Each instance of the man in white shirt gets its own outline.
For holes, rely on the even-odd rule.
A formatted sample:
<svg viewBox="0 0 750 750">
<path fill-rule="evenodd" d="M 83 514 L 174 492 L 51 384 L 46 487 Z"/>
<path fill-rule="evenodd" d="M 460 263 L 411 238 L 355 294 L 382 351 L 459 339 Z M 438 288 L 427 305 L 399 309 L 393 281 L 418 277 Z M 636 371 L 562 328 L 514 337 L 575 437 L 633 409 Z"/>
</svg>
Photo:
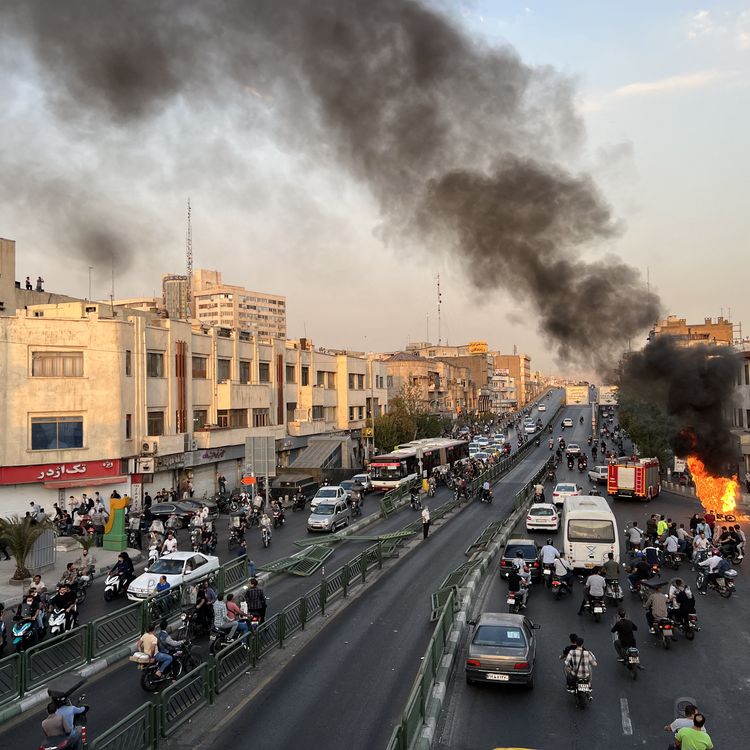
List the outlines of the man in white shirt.
<svg viewBox="0 0 750 750">
<path fill-rule="evenodd" d="M 171 530 L 167 532 L 167 536 L 162 546 L 161 554 L 163 555 L 172 553 L 177 550 L 177 540 L 174 536 Z"/>
<path fill-rule="evenodd" d="M 665 540 L 664 545 L 666 553 L 672 554 L 676 554 L 679 549 L 679 543 L 678 538 L 674 534 L 670 533 Z"/>
<path fill-rule="evenodd" d="M 693 541 L 693 555 L 692 559 L 694 563 L 698 558 L 700 554 L 708 550 L 708 538 L 707 540 L 704 532 L 699 532 L 695 537 Z"/>
<path fill-rule="evenodd" d="M 575 579 L 575 575 L 572 566 L 564 557 L 564 553 L 560 553 L 560 556 L 554 560 L 554 575 L 571 588 Z"/>
<path fill-rule="evenodd" d="M 628 541 L 630 549 L 636 549 L 640 548 L 644 533 L 637 525 L 637 522 L 634 521 L 629 528 L 625 529 L 628 536 Z"/>
<path fill-rule="evenodd" d="M 552 538 L 546 540 L 546 544 L 541 549 L 541 557 L 543 565 L 552 565 L 560 555 L 560 553 L 552 544 Z"/>
<path fill-rule="evenodd" d="M 693 716 L 698 711 L 697 707 L 692 704 L 687 704 L 684 709 L 685 713 L 685 717 L 676 718 L 671 724 L 664 725 L 664 730 L 674 734 L 680 729 L 684 727 L 693 727 Z"/>
<path fill-rule="evenodd" d="M 600 575 L 598 569 L 594 569 L 594 571 L 588 578 L 584 586 L 584 594 L 582 602 L 578 612 L 579 615 L 583 613 L 584 608 L 591 597 L 604 598 L 606 582 L 604 578 Z"/>
</svg>

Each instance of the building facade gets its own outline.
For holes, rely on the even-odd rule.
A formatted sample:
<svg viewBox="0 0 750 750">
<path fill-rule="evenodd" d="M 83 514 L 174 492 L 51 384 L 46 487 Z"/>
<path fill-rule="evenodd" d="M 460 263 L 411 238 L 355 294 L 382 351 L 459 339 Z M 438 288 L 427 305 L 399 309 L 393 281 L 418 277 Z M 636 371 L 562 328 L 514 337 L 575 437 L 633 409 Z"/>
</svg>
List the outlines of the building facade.
<svg viewBox="0 0 750 750">
<path fill-rule="evenodd" d="M 133 496 L 137 504 L 144 491 L 192 484 L 197 496 L 216 492 L 218 474 L 224 474 L 230 487 L 237 486 L 245 466 L 245 437 L 271 434 L 276 440 L 277 465 L 289 466 L 314 435 L 347 434 L 355 448 L 348 465 L 361 462 L 362 433 L 369 411 L 378 416 L 387 406 L 386 365 L 366 358 L 316 350 L 309 341 L 264 340 L 241 330 L 206 326 L 106 304 L 80 301 L 53 305 L 37 305 L 0 318 L 0 369 L 3 373 L 0 415 L 4 428 L 0 442 L 0 516 L 27 510 L 29 500 L 39 500 L 50 509 L 52 501 L 100 487 Z"/>
<path fill-rule="evenodd" d="M 197 269 L 193 275 L 192 298 L 192 317 L 208 325 L 252 331 L 262 339 L 287 338 L 286 300 L 284 296 L 252 291 L 239 286 L 224 284 L 221 272 L 205 269 Z"/>
<path fill-rule="evenodd" d="M 741 357 L 740 365 L 738 369 L 735 387 L 735 397 L 732 409 L 732 417 L 731 422 L 738 446 L 738 463 L 740 484 L 744 487 L 744 473 L 750 470 L 750 342 L 743 341 L 736 347 Z"/>
<path fill-rule="evenodd" d="M 675 315 L 671 315 L 655 324 L 653 329 L 649 332 L 648 341 L 661 336 L 671 336 L 680 346 L 689 346 L 707 344 L 731 345 L 734 339 L 733 324 L 728 320 L 720 316 L 715 320 L 709 317 L 705 318 L 703 323 L 695 324 L 688 324 L 685 318 L 679 318 Z"/>
<path fill-rule="evenodd" d="M 518 406 L 521 407 L 533 400 L 538 390 L 531 376 L 531 358 L 525 354 L 502 354 L 495 351 L 492 355 L 492 362 L 494 369 L 506 370 L 515 381 L 518 401 Z"/>
<path fill-rule="evenodd" d="M 184 275 L 168 274 L 162 275 L 162 303 L 169 317 L 175 319 L 186 320 L 189 316 L 188 291 L 188 277 Z"/>
</svg>

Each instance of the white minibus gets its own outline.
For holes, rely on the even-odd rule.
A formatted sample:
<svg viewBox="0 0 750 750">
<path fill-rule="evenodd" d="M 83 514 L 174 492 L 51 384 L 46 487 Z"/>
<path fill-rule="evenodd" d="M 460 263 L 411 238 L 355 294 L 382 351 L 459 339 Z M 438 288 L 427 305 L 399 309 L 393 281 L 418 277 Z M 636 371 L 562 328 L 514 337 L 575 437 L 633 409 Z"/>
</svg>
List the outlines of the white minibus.
<svg viewBox="0 0 750 750">
<path fill-rule="evenodd" d="M 563 549 L 570 564 L 576 569 L 590 569 L 604 563 L 608 558 L 608 552 L 614 553 L 614 560 L 619 562 L 620 550 L 616 519 L 605 498 L 598 496 L 579 495 L 566 497 L 564 503 L 564 534 Z"/>
</svg>

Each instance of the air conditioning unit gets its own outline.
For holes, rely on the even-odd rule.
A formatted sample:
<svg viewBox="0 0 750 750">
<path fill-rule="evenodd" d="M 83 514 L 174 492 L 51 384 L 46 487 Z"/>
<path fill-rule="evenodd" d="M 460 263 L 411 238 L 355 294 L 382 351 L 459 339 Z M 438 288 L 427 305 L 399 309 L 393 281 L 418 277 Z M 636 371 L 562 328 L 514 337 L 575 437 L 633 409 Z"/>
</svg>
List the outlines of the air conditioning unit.
<svg viewBox="0 0 750 750">
<path fill-rule="evenodd" d="M 142 455 L 156 455 L 158 448 L 158 441 L 143 441 L 141 451 Z"/>
<path fill-rule="evenodd" d="M 137 473 L 144 474 L 153 474 L 155 467 L 155 458 L 139 458 L 136 462 Z"/>
<path fill-rule="evenodd" d="M 198 441 L 194 438 L 190 440 L 190 450 L 193 451 L 198 450 Z"/>
</svg>

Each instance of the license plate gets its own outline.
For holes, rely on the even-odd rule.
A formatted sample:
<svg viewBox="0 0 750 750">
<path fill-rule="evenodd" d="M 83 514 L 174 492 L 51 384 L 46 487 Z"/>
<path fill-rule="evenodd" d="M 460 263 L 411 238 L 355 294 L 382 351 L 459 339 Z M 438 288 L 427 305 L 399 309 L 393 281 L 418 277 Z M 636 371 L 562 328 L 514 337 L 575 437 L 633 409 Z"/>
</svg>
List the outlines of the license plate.
<svg viewBox="0 0 750 750">
<path fill-rule="evenodd" d="M 590 691 L 590 687 L 589 685 L 584 683 L 585 684 L 579 684 L 577 689 L 581 692 L 588 692 Z"/>
<path fill-rule="evenodd" d="M 515 603 L 515 599 L 513 598 L 508 598 L 507 600 L 507 604 L 511 604 L 511 605 Z"/>
<path fill-rule="evenodd" d="M 585 563 L 584 567 L 588 569 L 592 568 L 594 567 L 594 563 Z"/>
<path fill-rule="evenodd" d="M 594 607 L 594 613 L 603 613 L 603 608 L 601 607 Z"/>
<path fill-rule="evenodd" d="M 640 660 L 639 661 L 639 657 L 630 657 L 629 656 L 628 661 L 630 664 L 638 664 Z"/>
<path fill-rule="evenodd" d="M 543 575 L 550 575 L 551 573 L 552 572 L 548 569 L 546 569 L 543 571 Z"/>
<path fill-rule="evenodd" d="M 672 628 L 670 627 L 664 627 L 663 629 L 666 634 L 671 634 L 672 630 Z"/>
<path fill-rule="evenodd" d="M 488 673 L 486 676 L 488 680 L 503 681 L 509 681 L 509 675 L 496 673 Z"/>
</svg>

